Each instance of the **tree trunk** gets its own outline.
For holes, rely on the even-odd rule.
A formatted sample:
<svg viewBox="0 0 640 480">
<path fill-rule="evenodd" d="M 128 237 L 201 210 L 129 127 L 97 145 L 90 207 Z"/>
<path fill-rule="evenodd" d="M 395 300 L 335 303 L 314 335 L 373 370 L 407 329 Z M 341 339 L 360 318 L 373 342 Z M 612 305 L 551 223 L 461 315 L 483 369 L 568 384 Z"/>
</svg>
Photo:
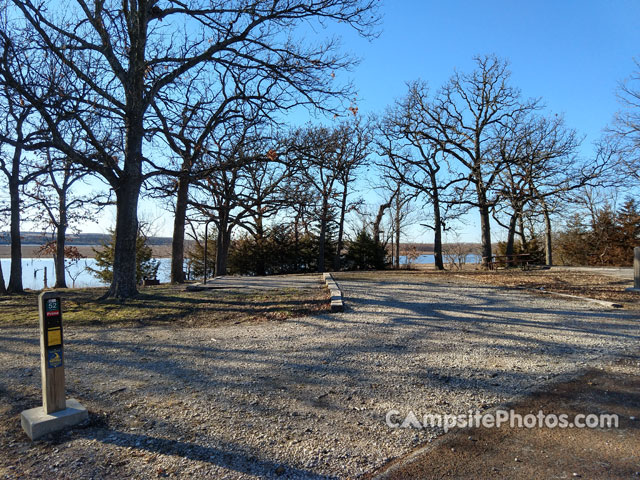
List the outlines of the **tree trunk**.
<svg viewBox="0 0 640 480">
<path fill-rule="evenodd" d="M 324 196 L 322 206 L 320 231 L 319 240 L 318 263 L 318 272 L 322 274 L 325 270 L 325 246 L 326 232 L 328 212 L 328 199 Z"/>
<path fill-rule="evenodd" d="M 22 270 L 21 237 L 20 234 L 20 199 L 18 178 L 19 172 L 19 161 L 20 157 L 18 148 L 14 154 L 13 174 L 9 180 L 10 208 L 11 259 L 10 278 L 7 289 L 8 293 L 23 293 Z"/>
<path fill-rule="evenodd" d="M 547 266 L 553 266 L 552 245 L 552 226 L 549 211 L 545 202 L 543 200 L 543 212 L 545 224 L 545 262 Z"/>
<path fill-rule="evenodd" d="M 7 293 L 6 288 L 5 282 L 2 269 L 2 264 L 0 260 L 0 294 L 3 295 Z"/>
<path fill-rule="evenodd" d="M 186 215 L 188 204 L 189 181 L 186 175 L 179 177 L 176 199 L 173 236 L 172 241 L 171 271 L 170 276 L 171 283 L 184 283 L 184 244 Z"/>
<path fill-rule="evenodd" d="M 521 238 L 522 248 L 523 251 L 526 252 L 528 251 L 528 244 L 525 233 L 523 217 L 522 218 L 522 213 L 521 211 L 518 215 L 518 233 Z"/>
<path fill-rule="evenodd" d="M 400 268 L 400 205 L 399 198 L 398 196 L 396 205 L 395 228 L 395 268 L 398 269 Z"/>
<path fill-rule="evenodd" d="M 481 230 L 482 258 L 482 265 L 487 268 L 492 258 L 492 251 L 490 227 L 490 213 L 489 208 L 486 204 L 481 202 L 481 206 L 479 208 L 480 212 Z"/>
<path fill-rule="evenodd" d="M 394 234 L 393 223 L 391 223 L 391 230 L 389 238 L 390 240 L 390 246 L 389 244 L 390 250 L 390 264 L 391 268 L 394 268 L 395 263 L 394 256 L 395 258 L 394 238 Z"/>
<path fill-rule="evenodd" d="M 374 240 L 384 244 L 384 239 L 380 239 L 380 226 L 384 216 L 385 211 L 390 207 L 394 197 L 395 193 L 388 202 L 380 205 L 378 211 L 378 212 L 373 224 L 373 232 Z"/>
<path fill-rule="evenodd" d="M 54 288 L 67 288 L 66 281 L 65 254 L 66 235 L 67 223 L 67 214 L 64 196 L 61 195 L 60 202 L 58 226 L 56 236 L 55 274 L 56 278 Z"/>
<path fill-rule="evenodd" d="M 517 221 L 519 214 L 518 212 L 514 212 L 510 218 L 506 247 L 506 252 L 505 252 L 507 259 L 507 264 L 510 266 L 513 262 L 514 247 L 515 237 L 516 231 Z"/>
<path fill-rule="evenodd" d="M 438 270 L 444 270 L 444 266 L 442 250 L 442 220 L 440 210 L 438 186 L 435 173 L 431 175 L 432 193 L 434 224 L 434 256 L 435 268 Z"/>
<path fill-rule="evenodd" d="M 299 217 L 300 216 L 296 215 L 294 223 L 294 251 L 295 255 L 294 260 L 294 270 L 296 273 L 301 269 L 300 260 L 300 255 L 299 232 Z"/>
<path fill-rule="evenodd" d="M 338 238 L 337 237 L 336 255 L 334 259 L 334 270 L 338 272 L 341 268 L 341 253 L 343 246 L 344 224 L 346 212 L 347 198 L 347 186 L 345 185 L 343 190 L 339 223 Z"/>
<path fill-rule="evenodd" d="M 487 200 L 487 193 L 482 181 L 482 174 L 474 171 L 473 176 L 475 180 L 476 191 L 480 216 L 481 236 L 482 266 L 487 269 L 492 259 L 492 251 L 490 225 L 490 209 Z M 481 158 L 478 146 L 476 149 L 476 159 Z"/>
<path fill-rule="evenodd" d="M 227 271 L 228 245 L 227 238 L 230 238 L 229 225 L 229 212 L 223 208 L 218 210 L 218 221 L 216 224 L 217 229 L 216 246 L 215 276 L 226 276 Z"/>
<path fill-rule="evenodd" d="M 266 264 L 264 248 L 265 239 L 264 238 L 264 232 L 263 219 L 261 214 L 257 214 L 256 223 L 255 237 L 257 249 L 258 257 L 256 260 L 256 275 L 262 276 L 266 275 Z M 260 211 L 261 207 L 259 204 L 256 210 Z"/>
<path fill-rule="evenodd" d="M 125 89 L 126 102 L 124 124 L 125 145 L 124 152 L 124 165 L 115 185 L 117 215 L 116 220 L 113 272 L 113 279 L 106 297 L 115 297 L 122 301 L 137 295 L 137 264 L 136 260 L 137 238 L 139 227 L 137 215 L 139 196 L 143 180 L 142 170 L 143 158 L 142 146 L 145 132 L 144 123 L 144 114 L 148 105 L 145 99 L 145 81 L 146 71 L 145 46 L 147 25 L 145 15 L 133 15 L 134 28 L 138 30 L 129 45 L 128 68 Z"/>
<path fill-rule="evenodd" d="M 117 212 L 113 271 L 113 279 L 107 297 L 115 297 L 121 299 L 131 298 L 137 295 L 136 274 L 136 243 L 138 231 L 137 206 L 141 184 L 133 181 L 122 182 L 116 193 L 116 200 Z"/>
<path fill-rule="evenodd" d="M 217 241 L 216 264 L 215 276 L 226 276 L 227 272 L 228 255 L 230 246 L 231 232 L 225 223 L 224 228 L 221 227 L 218 232 Z"/>
</svg>

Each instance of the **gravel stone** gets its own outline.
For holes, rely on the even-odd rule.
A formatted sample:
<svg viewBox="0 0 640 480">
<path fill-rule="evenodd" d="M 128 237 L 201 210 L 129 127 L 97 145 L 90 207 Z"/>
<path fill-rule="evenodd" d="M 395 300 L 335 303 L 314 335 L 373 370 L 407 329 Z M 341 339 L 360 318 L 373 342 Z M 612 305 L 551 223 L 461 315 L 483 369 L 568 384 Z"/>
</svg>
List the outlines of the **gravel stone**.
<svg viewBox="0 0 640 480">
<path fill-rule="evenodd" d="M 66 359 L 67 396 L 76 398 L 91 411 L 87 424 L 32 444 L 19 427 L 19 411 L 41 403 L 37 328 L 3 328 L 0 332 L 0 361 L 4 368 L 0 380 L 1 445 L 0 478 L 32 476 L 70 478 L 152 478 L 175 477 L 250 479 L 259 478 L 357 478 L 443 434 L 439 428 L 393 429 L 385 424 L 386 413 L 397 409 L 404 416 L 413 410 L 418 418 L 427 413 L 456 414 L 495 406 L 632 349 L 638 342 L 638 320 L 628 312 L 611 310 L 584 303 L 479 285 L 448 277 L 398 277 L 372 280 L 335 276 L 345 297 L 346 312 L 279 321 L 232 325 L 215 328 L 173 328 L 169 327 L 109 328 L 67 326 Z"/>
</svg>

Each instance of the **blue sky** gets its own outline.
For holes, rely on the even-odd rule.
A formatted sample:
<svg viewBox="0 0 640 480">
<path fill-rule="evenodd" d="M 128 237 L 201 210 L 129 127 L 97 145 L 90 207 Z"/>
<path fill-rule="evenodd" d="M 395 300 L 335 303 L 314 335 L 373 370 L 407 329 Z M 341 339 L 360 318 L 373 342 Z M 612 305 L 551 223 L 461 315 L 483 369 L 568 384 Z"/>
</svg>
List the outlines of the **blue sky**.
<svg viewBox="0 0 640 480">
<path fill-rule="evenodd" d="M 343 49 L 361 58 L 361 63 L 351 73 L 338 73 L 352 79 L 359 91 L 358 104 L 360 114 L 381 113 L 386 106 L 405 93 L 405 82 L 422 78 L 435 90 L 449 78 L 455 69 L 467 71 L 473 68 L 472 57 L 477 54 L 495 54 L 511 62 L 512 84 L 521 89 L 524 97 L 541 97 L 551 113 L 564 113 L 567 125 L 585 136 L 581 155 L 589 156 L 593 153 L 592 145 L 618 108 L 615 91 L 618 82 L 630 75 L 635 67 L 633 58 L 640 55 L 640 1 L 495 1 L 444 0 L 440 1 L 388 1 L 383 4 L 380 37 L 370 42 L 340 28 Z M 473 212 L 463 233 L 464 239 L 470 241 L 480 240 Z M 148 219 L 161 217 L 164 210 L 142 201 L 142 215 Z M 172 223 L 169 217 L 157 225 L 161 234 L 170 235 Z M 419 240 L 421 230 L 413 229 L 411 240 Z M 500 239 L 500 229 L 494 228 L 495 240 Z M 306 119 L 301 117 L 294 120 L 303 123 Z"/>
<path fill-rule="evenodd" d="M 435 92 L 450 77 L 454 70 L 469 71 L 474 67 L 472 57 L 478 54 L 494 54 L 511 62 L 512 84 L 521 89 L 524 97 L 541 97 L 549 112 L 564 114 L 567 125 L 585 136 L 581 149 L 582 156 L 593 156 L 593 145 L 618 108 L 615 87 L 635 69 L 634 57 L 640 57 L 640 1 L 544 1 L 528 2 L 506 1 L 399 1 L 386 3 L 383 8 L 382 32 L 380 38 L 370 43 L 351 35 L 344 37 L 344 46 L 364 59 L 352 75 L 359 89 L 359 107 L 362 114 L 380 112 L 395 99 L 405 94 L 407 81 L 423 78 Z M 465 241 L 480 241 L 475 210 L 466 219 L 467 225 L 459 230 Z M 430 241 L 430 234 L 419 228 L 413 228 L 409 238 L 416 241 Z M 493 228 L 494 240 L 500 240 L 504 233 L 497 225 Z"/>
<path fill-rule="evenodd" d="M 630 74 L 634 66 L 633 57 L 640 54 L 640 1 L 545 1 L 527 2 L 505 1 L 449 1 L 435 2 L 404 1 L 387 3 L 383 8 L 382 35 L 371 43 L 350 36 L 344 39 L 346 49 L 360 55 L 363 60 L 353 77 L 361 92 L 361 110 L 378 111 L 405 92 L 405 81 L 423 78 L 435 89 L 447 80 L 455 69 L 470 70 L 473 55 L 493 53 L 510 61 L 513 84 L 521 89 L 525 96 L 542 97 L 552 111 L 566 113 L 567 124 L 596 137 L 616 109 L 615 89 L 617 82 Z"/>
</svg>

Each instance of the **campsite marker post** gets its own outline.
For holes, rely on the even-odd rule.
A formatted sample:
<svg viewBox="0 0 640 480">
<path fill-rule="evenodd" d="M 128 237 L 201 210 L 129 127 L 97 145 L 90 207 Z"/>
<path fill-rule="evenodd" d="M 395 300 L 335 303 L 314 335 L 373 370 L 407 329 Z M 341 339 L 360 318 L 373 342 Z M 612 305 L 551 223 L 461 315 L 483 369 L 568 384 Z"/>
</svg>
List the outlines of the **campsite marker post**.
<svg viewBox="0 0 640 480">
<path fill-rule="evenodd" d="M 21 424 L 28 436 L 33 440 L 45 435 L 79 423 L 88 418 L 88 412 L 77 400 L 73 399 L 66 400 L 65 391 L 65 376 L 64 367 L 65 359 L 63 342 L 62 299 L 59 292 L 50 291 L 41 293 L 38 298 L 39 314 L 41 371 L 43 406 L 21 412 Z"/>
<path fill-rule="evenodd" d="M 640 247 L 634 247 L 634 286 L 626 289 L 627 291 L 640 292 Z"/>
<path fill-rule="evenodd" d="M 635 247 L 634 250 L 634 289 L 640 291 L 640 247 Z"/>
</svg>

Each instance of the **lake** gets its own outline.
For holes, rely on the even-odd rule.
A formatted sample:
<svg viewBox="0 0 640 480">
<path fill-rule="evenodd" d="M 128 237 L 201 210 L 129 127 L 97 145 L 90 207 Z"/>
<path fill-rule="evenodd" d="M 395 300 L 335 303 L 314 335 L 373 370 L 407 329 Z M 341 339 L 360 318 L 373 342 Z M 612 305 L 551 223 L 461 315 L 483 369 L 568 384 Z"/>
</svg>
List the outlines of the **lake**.
<svg viewBox="0 0 640 480">
<path fill-rule="evenodd" d="M 54 263 L 52 258 L 22 258 L 23 280 L 23 287 L 26 289 L 39 290 L 43 288 L 44 284 L 44 269 L 47 268 L 48 287 L 52 287 L 55 283 Z M 75 287 L 95 287 L 104 286 L 106 285 L 94 277 L 92 273 L 86 270 L 86 267 L 95 267 L 95 259 L 87 258 L 71 265 L 67 270 L 66 278 L 68 287 L 74 286 L 73 279 L 75 276 Z M 170 278 L 170 258 L 161 258 L 157 259 L 160 263 L 157 276 L 161 282 L 168 282 Z M 0 260 L 2 265 L 2 269 L 6 284 L 8 284 L 10 272 L 10 259 L 4 258 Z"/>
<path fill-rule="evenodd" d="M 44 269 L 47 269 L 48 286 L 52 287 L 55 283 L 54 262 L 49 258 L 22 258 L 23 284 L 24 289 L 41 290 L 44 286 Z M 86 270 L 87 267 L 95 267 L 95 259 L 87 258 L 71 265 L 67 270 L 67 287 L 98 287 L 106 285 L 94 277 L 92 273 Z M 170 278 L 170 258 L 159 258 L 159 267 L 157 277 L 162 283 L 168 282 Z M 422 254 L 411 264 L 434 264 L 434 254 Z M 6 284 L 8 284 L 10 271 L 10 259 L 4 258 L 0 260 Z M 471 254 L 466 256 L 466 263 L 477 263 L 479 259 L 478 255 Z M 400 256 L 400 263 L 406 266 L 406 256 Z"/>
</svg>

